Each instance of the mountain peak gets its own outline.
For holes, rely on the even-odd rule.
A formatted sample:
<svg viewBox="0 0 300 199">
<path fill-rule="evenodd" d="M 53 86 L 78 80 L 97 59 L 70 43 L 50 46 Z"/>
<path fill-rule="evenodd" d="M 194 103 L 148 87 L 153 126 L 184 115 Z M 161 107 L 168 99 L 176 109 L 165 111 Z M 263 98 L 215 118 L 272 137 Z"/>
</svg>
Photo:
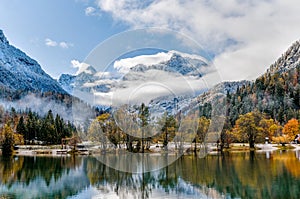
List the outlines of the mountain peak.
<svg viewBox="0 0 300 199">
<path fill-rule="evenodd" d="M 0 30 L 0 83 L 1 89 L 5 89 L 9 91 L 17 93 L 38 92 L 44 93 L 45 92 L 53 92 L 57 93 L 66 94 L 66 93 L 55 80 L 48 75 L 41 67 L 36 60 L 32 59 L 19 49 L 10 44 L 6 38 L 2 30 Z"/>
<path fill-rule="evenodd" d="M 197 55 L 188 54 L 175 51 L 170 51 L 164 54 L 169 56 L 165 56 L 166 59 L 158 63 L 154 64 L 149 64 L 140 62 L 140 63 L 130 68 L 131 71 L 140 72 L 144 72 L 148 70 L 154 70 L 152 69 L 159 70 L 169 72 L 178 73 L 182 75 L 197 76 L 201 76 L 206 73 L 209 72 L 209 68 L 207 63 L 205 59 Z"/>
<path fill-rule="evenodd" d="M 172 63 L 179 64 L 186 63 L 187 62 L 185 58 L 184 60 L 184 57 L 179 54 L 175 52 L 174 52 L 171 57 L 169 61 L 168 61 L 171 65 Z"/>
<path fill-rule="evenodd" d="M 270 66 L 270 68 L 267 72 L 267 73 L 271 73 L 282 72 L 289 70 L 296 67 L 296 66 L 300 64 L 300 41 L 296 41 L 275 63 Z"/>
<path fill-rule="evenodd" d="M 97 70 L 93 67 L 90 65 L 88 66 L 87 66 L 83 72 L 90 74 L 96 74 L 97 72 Z"/>
<path fill-rule="evenodd" d="M 82 64 L 81 68 L 80 66 L 76 74 L 77 75 L 79 75 L 83 73 L 91 75 L 93 75 L 97 73 L 97 71 L 93 66 L 83 63 L 85 64 Z"/>
<path fill-rule="evenodd" d="M 2 30 L 0 28 L 0 42 L 3 43 L 8 44 L 9 43 Z"/>
</svg>

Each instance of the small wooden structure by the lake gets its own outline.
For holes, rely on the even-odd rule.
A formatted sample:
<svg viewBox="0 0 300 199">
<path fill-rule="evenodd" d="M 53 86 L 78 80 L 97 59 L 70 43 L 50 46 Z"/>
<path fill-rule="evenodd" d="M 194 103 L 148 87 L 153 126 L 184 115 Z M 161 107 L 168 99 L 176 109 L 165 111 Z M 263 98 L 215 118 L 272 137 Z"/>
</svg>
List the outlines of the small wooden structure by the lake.
<svg viewBox="0 0 300 199">
<path fill-rule="evenodd" d="M 67 149 L 67 146 L 72 146 L 72 147 L 75 151 L 77 144 L 81 142 L 81 140 L 78 136 L 74 136 L 70 138 L 62 138 L 61 145 L 62 145 L 62 149 Z"/>
<path fill-rule="evenodd" d="M 90 152 L 86 149 L 84 149 L 77 144 L 82 142 L 82 141 L 78 136 L 74 136 L 70 138 L 62 138 L 62 143 L 61 141 L 62 149 L 57 151 L 57 153 L 62 154 L 70 154 L 68 153 L 75 154 L 89 154 Z M 80 149 L 77 149 L 78 148 Z"/>
</svg>

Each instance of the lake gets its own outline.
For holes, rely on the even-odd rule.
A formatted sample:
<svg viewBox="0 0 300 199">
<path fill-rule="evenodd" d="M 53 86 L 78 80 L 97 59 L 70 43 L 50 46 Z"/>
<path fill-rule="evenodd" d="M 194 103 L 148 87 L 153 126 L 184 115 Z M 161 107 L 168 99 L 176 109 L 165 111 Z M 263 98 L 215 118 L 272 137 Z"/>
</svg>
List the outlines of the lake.
<svg viewBox="0 0 300 199">
<path fill-rule="evenodd" d="M 135 174 L 117 171 L 101 163 L 94 156 L 62 156 L 58 157 L 42 156 L 16 156 L 10 159 L 7 159 L 0 156 L 0 198 L 105 198 L 220 198 L 298 198 L 300 195 L 300 151 L 275 151 L 271 152 L 244 152 L 209 155 L 202 159 L 192 156 L 183 156 L 169 166 L 156 171 L 140 174 Z"/>
</svg>

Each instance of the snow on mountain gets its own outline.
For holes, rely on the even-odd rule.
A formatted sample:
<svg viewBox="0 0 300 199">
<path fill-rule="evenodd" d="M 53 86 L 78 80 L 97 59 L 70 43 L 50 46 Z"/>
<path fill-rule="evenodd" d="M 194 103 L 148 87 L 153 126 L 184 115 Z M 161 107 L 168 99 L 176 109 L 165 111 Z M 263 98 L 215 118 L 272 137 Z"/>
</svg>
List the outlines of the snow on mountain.
<svg viewBox="0 0 300 199">
<path fill-rule="evenodd" d="M 200 56 L 185 54 L 187 53 L 182 53 L 175 51 L 170 51 L 166 53 L 158 53 L 155 58 L 160 62 L 156 63 L 154 59 L 148 60 L 143 55 L 142 58 L 146 59 L 146 63 L 143 63 L 143 59 L 139 58 L 142 56 L 137 56 L 137 58 L 129 58 L 125 59 L 115 62 L 114 67 L 122 72 L 126 71 L 127 72 L 131 71 L 140 72 L 145 72 L 149 70 L 158 70 L 175 73 L 183 75 L 197 76 L 201 77 L 202 75 L 207 73 L 211 69 L 208 65 L 206 60 Z M 132 63 L 137 64 L 132 67 Z M 128 59 L 130 61 L 124 61 Z M 151 59 L 153 57 L 150 55 Z"/>
<path fill-rule="evenodd" d="M 110 72 L 97 72 L 93 67 L 83 63 L 77 63 L 81 66 L 78 70 L 77 75 L 72 75 L 62 74 L 58 81 L 62 87 L 70 93 L 84 100 L 87 99 L 87 95 L 94 95 L 88 98 L 92 100 L 93 105 L 104 107 L 112 106 L 112 104 L 135 103 L 140 104 L 142 101 L 150 106 L 150 111 L 159 114 L 166 112 L 173 113 L 177 110 L 181 109 L 182 106 L 186 106 L 194 96 L 191 95 L 194 91 L 191 85 L 196 85 L 197 89 L 203 90 L 202 86 L 205 86 L 201 77 L 213 71 L 207 60 L 200 56 L 196 55 L 192 55 L 175 51 L 161 52 L 154 55 L 143 55 L 130 58 L 126 58 L 115 61 L 112 65 Z"/>
<path fill-rule="evenodd" d="M 105 73 L 97 72 L 96 69 L 91 66 L 85 66 L 84 69 L 80 68 L 80 72 L 77 72 L 77 75 L 63 74 L 59 77 L 58 82 L 64 90 L 65 89 L 69 94 L 73 94 L 75 95 L 77 94 L 73 92 L 75 91 L 80 91 L 89 93 L 94 92 L 108 93 L 112 86 L 111 85 L 115 82 L 113 77 L 109 75 L 105 76 L 108 74 Z M 76 96 L 79 97 L 81 96 Z"/>
<path fill-rule="evenodd" d="M 36 60 L 34 60 L 28 56 L 23 52 L 15 47 L 10 45 L 4 34 L 2 30 L 0 30 L 0 87 L 1 87 L 12 92 L 43 92 L 48 92 L 48 91 L 57 93 L 66 94 L 66 91 L 61 88 L 60 85 L 45 72 L 43 70 Z"/>
<path fill-rule="evenodd" d="M 183 110 L 187 109 L 193 101 L 194 97 L 190 96 L 174 96 L 176 97 L 168 96 L 166 96 L 158 98 L 151 100 L 149 104 L 149 109 L 153 117 L 159 117 L 166 112 L 169 114 L 174 115 Z"/>
<path fill-rule="evenodd" d="M 157 78 L 166 79 L 163 75 L 171 78 L 180 76 L 198 78 L 212 71 L 208 63 L 203 57 L 195 55 L 191 55 L 175 51 L 171 51 L 167 52 L 161 52 L 154 55 L 142 55 L 131 58 L 127 58 L 115 61 L 113 65 L 114 73 L 110 72 L 97 72 L 93 67 L 83 63 L 75 64 L 81 66 L 75 76 L 63 74 L 58 81 L 62 87 L 66 89 L 70 93 L 72 93 L 72 89 L 76 88 L 76 90 L 87 91 L 94 91 L 106 93 L 118 89 L 130 86 L 130 83 L 137 84 L 143 81 L 151 80 L 153 71 L 155 71 Z"/>
<path fill-rule="evenodd" d="M 159 116 L 165 112 L 167 112 L 170 114 L 175 114 L 180 111 L 184 112 L 185 111 L 192 108 L 196 107 L 200 105 L 204 105 L 206 103 L 212 103 L 214 99 L 215 100 L 219 98 L 225 97 L 227 93 L 232 93 L 236 92 L 237 88 L 241 88 L 241 87 L 250 83 L 252 82 L 245 80 L 241 81 L 229 82 L 223 82 L 216 85 L 212 88 L 208 90 L 197 96 L 179 96 L 173 97 L 169 96 L 158 98 L 153 100 L 149 103 L 149 107 L 152 112 Z"/>
<path fill-rule="evenodd" d="M 243 80 L 241 81 L 224 82 L 218 84 L 211 89 L 210 88 L 209 92 L 220 93 L 224 94 L 231 93 L 229 94 L 236 92 L 237 88 L 241 88 L 241 87 L 250 83 L 252 82 L 247 80 Z"/>
<path fill-rule="evenodd" d="M 193 99 L 192 100 L 191 104 L 195 104 L 196 103 L 200 105 L 202 105 L 206 103 L 212 103 L 213 101 L 214 100 L 225 97 L 227 93 L 231 94 L 236 92 L 237 90 L 237 88 L 241 88 L 241 87 L 251 83 L 251 81 L 245 80 L 241 81 L 225 82 L 222 82 L 216 85 L 212 88 L 196 97 Z"/>
<path fill-rule="evenodd" d="M 268 68 L 267 73 L 284 72 L 293 68 L 294 68 L 300 64 L 300 41 L 296 41 L 275 63 L 271 65 L 269 69 Z"/>
<path fill-rule="evenodd" d="M 70 94 L 72 94 L 72 92 L 74 88 L 75 84 L 75 80 L 76 76 L 74 75 L 67 74 L 63 74 L 59 77 L 58 82 L 62 88 Z"/>
<path fill-rule="evenodd" d="M 78 68 L 78 70 L 76 74 L 77 75 L 83 72 L 87 73 L 88 74 L 93 74 L 97 71 L 95 69 L 88 64 L 79 62 L 78 60 L 72 60 L 71 62 L 74 68 Z"/>
</svg>

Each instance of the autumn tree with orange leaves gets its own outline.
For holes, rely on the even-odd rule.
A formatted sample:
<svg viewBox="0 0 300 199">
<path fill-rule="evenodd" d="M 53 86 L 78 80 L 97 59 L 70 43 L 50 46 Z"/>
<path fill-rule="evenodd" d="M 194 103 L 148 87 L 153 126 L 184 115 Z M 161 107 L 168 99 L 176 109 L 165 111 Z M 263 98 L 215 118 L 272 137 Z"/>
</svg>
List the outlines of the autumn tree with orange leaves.
<svg viewBox="0 0 300 199">
<path fill-rule="evenodd" d="M 293 118 L 292 118 L 285 124 L 283 128 L 282 133 L 281 135 L 273 138 L 274 141 L 283 145 L 284 145 L 294 140 L 295 137 L 298 133 L 299 135 L 299 121 L 297 119 Z"/>
<path fill-rule="evenodd" d="M 299 134 L 299 121 L 296 119 L 293 118 L 290 120 L 285 124 L 282 132 L 288 137 L 289 141 L 292 141 L 297 134 Z"/>
</svg>

